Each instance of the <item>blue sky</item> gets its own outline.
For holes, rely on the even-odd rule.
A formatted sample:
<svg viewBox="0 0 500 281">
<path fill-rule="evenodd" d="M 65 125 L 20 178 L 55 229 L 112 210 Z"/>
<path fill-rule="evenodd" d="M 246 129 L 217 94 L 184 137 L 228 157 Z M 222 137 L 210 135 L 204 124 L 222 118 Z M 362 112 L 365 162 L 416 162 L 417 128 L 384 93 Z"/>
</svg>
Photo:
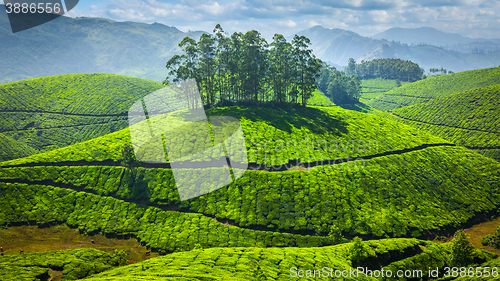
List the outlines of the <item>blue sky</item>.
<svg viewBox="0 0 500 281">
<path fill-rule="evenodd" d="M 183 31 L 194 30 L 211 31 L 217 22 L 228 32 L 258 30 L 268 39 L 275 33 L 291 34 L 318 24 L 328 28 L 340 28 L 350 30 L 365 36 L 371 36 L 392 27 L 414 27 L 429 26 L 444 31 L 458 33 L 468 37 L 500 38 L 500 0 L 494 0 L 329 0 L 312 1 L 306 0 L 259 0 L 255 1 L 237 0 L 233 1 L 227 0 L 212 1 L 190 0 L 173 1 L 151 0 L 82 0 L 68 16 L 81 16 L 102 17 L 120 21 L 136 21 L 150 23 L 157 22 L 176 27 Z"/>
</svg>

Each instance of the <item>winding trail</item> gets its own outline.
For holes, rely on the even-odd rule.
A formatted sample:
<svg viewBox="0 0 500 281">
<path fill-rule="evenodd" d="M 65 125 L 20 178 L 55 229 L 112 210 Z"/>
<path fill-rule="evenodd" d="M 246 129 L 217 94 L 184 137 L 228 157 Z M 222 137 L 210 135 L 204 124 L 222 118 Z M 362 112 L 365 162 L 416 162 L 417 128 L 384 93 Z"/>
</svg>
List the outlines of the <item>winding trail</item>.
<svg viewBox="0 0 500 281">
<path fill-rule="evenodd" d="M 360 161 L 369 160 L 374 158 L 392 155 L 398 155 L 424 149 L 431 147 L 448 146 L 456 146 L 455 144 L 449 143 L 437 143 L 435 144 L 425 144 L 411 148 L 402 149 L 364 156 L 360 156 L 355 158 L 350 157 L 304 163 L 299 160 L 291 160 L 286 164 L 275 166 L 268 166 L 264 164 L 252 163 L 248 163 L 248 167 L 247 170 L 263 170 L 271 172 L 289 171 L 294 166 L 301 166 L 305 168 L 310 168 L 318 166 L 335 165 L 356 161 Z M 2 168 L 28 167 L 53 166 L 123 166 L 121 163 L 113 160 L 93 161 L 78 160 L 78 161 L 43 162 L 27 163 L 21 164 L 0 166 Z M 197 169 L 215 167 L 213 168 L 220 167 L 215 165 L 220 161 L 206 161 L 204 162 L 185 162 L 177 163 L 176 168 L 187 169 Z M 136 167 L 149 168 L 160 168 L 171 169 L 170 163 L 152 163 L 140 162 L 132 166 Z M 241 163 L 236 164 L 244 166 L 247 164 Z"/>
</svg>

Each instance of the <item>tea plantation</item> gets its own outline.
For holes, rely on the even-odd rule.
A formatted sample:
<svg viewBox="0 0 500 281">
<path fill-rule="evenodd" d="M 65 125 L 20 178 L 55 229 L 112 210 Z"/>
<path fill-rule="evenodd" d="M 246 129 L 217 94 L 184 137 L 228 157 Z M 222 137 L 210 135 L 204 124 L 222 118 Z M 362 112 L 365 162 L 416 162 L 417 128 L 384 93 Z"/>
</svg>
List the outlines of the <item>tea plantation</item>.
<svg viewBox="0 0 500 281">
<path fill-rule="evenodd" d="M 422 103 L 398 109 L 393 112 L 402 122 L 430 132 L 435 135 L 440 136 L 458 145 L 472 147 L 485 148 L 482 150 L 495 159 L 500 160 L 500 122 L 498 118 L 500 114 L 500 85 L 483 87 Z"/>
<path fill-rule="evenodd" d="M 401 85 L 405 85 L 410 82 L 400 82 L 399 81 L 400 85 L 398 85 L 397 80 L 384 79 L 380 78 L 376 78 L 374 79 L 365 79 L 361 80 L 362 92 L 362 97 L 360 100 L 361 102 L 366 103 L 374 98 L 378 97 L 384 93 L 396 88 L 400 87 Z"/>
<path fill-rule="evenodd" d="M 131 105 L 140 98 L 163 87 L 161 83 L 142 79 L 117 75 L 103 74 L 69 74 L 25 80 L 0 85 L 0 141 L 0 161 L 19 158 L 85 141 L 120 130 L 128 126 L 127 113 Z M 332 102 L 319 91 L 315 91 L 309 101 L 309 105 L 326 106 L 334 106 Z"/>
<path fill-rule="evenodd" d="M 188 155 L 200 151 L 197 162 L 220 158 L 220 152 L 205 150 L 204 146 L 222 141 L 211 122 L 223 121 L 215 116 L 230 116 L 239 119 L 246 143 L 230 158 L 238 163 L 246 151 L 249 168 L 225 167 L 242 175 L 230 184 L 201 196 L 181 201 L 169 159 L 164 163 L 149 163 L 134 159 L 131 135 L 142 123 L 128 127 L 127 110 L 140 98 L 162 87 L 162 83 L 109 74 L 82 74 L 45 77 L 0 85 L 0 227 L 35 225 L 42 227 L 65 224 L 88 236 L 100 233 L 109 238 L 131 238 L 164 256 L 125 266 L 122 252 L 112 254 L 90 249 L 82 249 L 0 256 L 0 280 L 60 280 L 124 280 L 293 280 L 291 268 L 314 274 L 313 269 L 351 270 L 357 267 L 391 270 L 422 270 L 423 278 L 429 274 L 429 268 L 442 270 L 453 263 L 454 249 L 450 243 L 439 242 L 456 231 L 499 215 L 500 203 L 499 121 L 500 67 L 439 76 L 400 86 L 394 81 L 375 79 L 364 82 L 364 101 L 374 107 L 373 114 L 344 109 L 331 103 L 321 92 L 315 91 L 307 107 L 234 106 L 206 109 L 209 123 L 193 122 L 187 110 L 153 117 L 146 123 L 163 131 L 161 147 L 148 143 L 147 149 L 137 150 L 137 155 L 149 155 L 151 148 L 165 152 L 167 147 Z M 220 175 L 220 168 L 182 168 L 179 172 L 187 180 Z M 471 256 L 475 266 L 498 266 L 499 260 L 495 255 L 473 249 Z M 361 274 L 345 280 L 377 280 L 381 279 Z M 221 131 L 224 135 L 237 127 L 229 125 Z M 383 280 L 402 280 L 393 276 Z M 174 130 L 179 124 L 185 130 Z"/>
<path fill-rule="evenodd" d="M 157 90 L 163 87 L 161 83 L 147 80 L 116 75 L 102 74 L 75 74 L 44 77 L 9 83 L 0 85 L 0 130 L 0 161 L 18 158 L 49 150 L 92 139 L 128 127 L 127 114 L 130 107 L 137 99 Z"/>
<path fill-rule="evenodd" d="M 466 149 L 459 147 L 395 121 L 378 116 L 341 109 L 337 107 L 294 109 L 288 110 L 227 107 L 210 110 L 210 114 L 234 116 L 240 119 L 246 136 L 249 159 L 260 153 L 274 159 L 294 160 L 298 156 L 304 163 L 313 156 L 326 160 L 355 153 L 349 161 L 337 162 L 308 169 L 273 172 L 249 170 L 237 181 L 219 190 L 189 201 L 180 203 L 171 169 L 139 167 L 127 168 L 120 165 L 122 147 L 131 141 L 127 129 L 89 141 L 41 154 L 2 163 L 0 177 L 4 184 L 5 198 L 10 198 L 11 189 L 19 191 L 20 186 L 32 191 L 32 185 L 42 185 L 49 189 L 55 187 L 109 196 L 98 207 L 112 209 L 115 198 L 137 202 L 142 199 L 146 206 L 161 206 L 229 220 L 240 227 L 277 231 L 325 236 L 334 226 L 346 235 L 397 236 L 418 236 L 445 226 L 458 225 L 472 219 L 476 213 L 492 211 L 498 207 L 500 164 Z M 252 147 L 289 139 L 301 142 L 300 136 L 315 139 L 332 139 L 347 143 L 349 139 L 381 141 L 376 150 L 358 150 L 353 146 L 354 151 L 323 151 L 315 155 L 317 148 L 303 151 L 268 149 L 262 152 Z M 5 224 L 34 220 L 38 223 L 65 222 L 71 218 L 54 214 L 43 217 L 19 217 L 16 207 L 31 213 L 32 206 L 13 202 L 6 203 Z M 141 232 L 141 227 L 133 224 L 130 231 L 102 225 L 105 221 L 99 212 L 91 224 L 86 223 L 88 215 L 70 220 L 70 224 L 81 227 L 87 232 L 102 231 L 123 235 Z M 194 244 L 186 246 L 181 242 L 172 246 L 165 244 L 153 247 L 170 251 L 180 248 L 192 248 Z M 183 169 L 188 178 L 199 172 L 195 169 Z M 257 159 L 256 163 L 271 164 L 263 157 Z M 135 211 L 123 217 L 126 222 Z M 278 116 L 290 117 L 280 122 Z M 370 127 L 365 124 L 380 124 L 376 127 Z M 192 214 L 172 212 L 183 216 Z M 148 242 L 159 238 L 145 238 Z M 55 209 L 49 205 L 46 209 Z M 390 135 L 397 131 L 398 135 Z"/>
<path fill-rule="evenodd" d="M 397 88 L 378 96 L 372 96 L 370 100 L 365 101 L 366 104 L 379 110 L 388 111 L 403 107 L 428 101 L 434 99 L 448 96 L 476 88 L 500 84 L 500 67 L 492 68 L 468 71 L 456 73 L 435 77 L 431 77 Z"/>
<path fill-rule="evenodd" d="M 38 253 L 33 253 L 14 255 L 0 256 L 0 273 L 1 279 L 6 281 L 33 280 L 49 280 L 50 276 L 49 270 L 57 271 L 61 273 L 61 280 L 79 280 L 84 278 L 110 269 L 119 266 L 123 266 L 127 261 L 124 259 L 125 253 L 117 251 L 113 254 L 106 253 L 95 249 L 72 249 Z"/>
<path fill-rule="evenodd" d="M 444 276 L 445 267 L 450 265 L 451 248 L 449 243 L 436 243 L 413 239 L 384 239 L 376 241 L 368 241 L 316 248 L 217 248 L 198 250 L 181 253 L 176 253 L 104 272 L 91 277 L 87 280 L 230 280 L 295 280 L 302 276 L 301 280 L 412 280 L 426 279 L 429 275 L 429 268 L 438 269 L 441 273 L 440 278 Z M 474 256 L 478 265 L 493 266 L 499 262 L 493 256 L 475 250 Z M 365 270 L 384 270 L 387 277 L 389 270 L 392 277 L 382 278 L 373 273 L 357 272 L 356 267 L 361 267 Z M 405 273 L 408 277 L 414 274 L 415 278 L 404 278 Z M 342 270 L 346 277 L 342 278 Z"/>
<path fill-rule="evenodd" d="M 460 147 L 449 147 L 443 146 L 423 149 L 405 153 L 312 168 L 304 171 L 297 170 L 278 172 L 254 171 L 249 170 L 237 181 L 225 187 L 195 199 L 180 202 L 171 170 L 162 168 L 130 168 L 111 166 L 44 166 L 3 168 L 0 172 L 0 181 L 7 182 L 4 186 L 5 201 L 12 195 L 11 189 L 18 190 L 21 183 L 44 184 L 128 200 L 145 200 L 147 205 L 172 207 L 183 210 L 188 210 L 222 219 L 228 219 L 238 226 L 263 229 L 325 235 L 335 226 L 346 235 L 397 236 L 411 235 L 416 237 L 444 226 L 457 225 L 466 222 L 478 213 L 496 210 L 500 196 L 500 163 Z M 3 224 L 17 223 L 32 220 L 16 214 L 16 208 L 25 208 L 27 203 L 20 203 L 16 200 L 5 205 Z M 184 169 L 185 177 L 204 176 L 199 172 L 210 173 L 210 169 Z M 37 224 L 58 221 L 58 215 L 54 214 L 49 219 L 35 216 Z M 108 198 L 100 208 L 112 208 L 114 201 Z M 106 227 L 96 226 L 85 231 L 92 232 Z M 95 220 L 106 221 L 98 215 Z M 83 225 L 77 220 L 74 225 Z M 63 215 L 60 221 L 66 221 Z M 27 204 L 29 210 L 33 207 Z"/>
<path fill-rule="evenodd" d="M 375 115 L 362 113 L 337 107 L 312 107 L 292 109 L 245 107 L 224 107 L 207 110 L 207 116 L 232 116 L 240 120 L 245 138 L 249 162 L 271 166 L 277 166 L 298 160 L 303 163 L 309 163 L 319 161 L 361 157 L 414 148 L 424 145 L 430 145 L 450 143 L 440 138 L 401 123 L 396 120 Z M 67 147 L 40 154 L 1 163 L 0 166 L 15 165 L 30 163 L 48 163 L 83 160 L 88 161 L 97 161 L 112 160 L 116 162 L 120 161 L 122 148 L 130 143 L 130 134 L 128 128 L 111 134 Z M 161 115 L 156 118 L 168 124 L 171 119 L 177 122 L 185 122 L 175 114 L 170 114 L 166 116 Z M 198 130 L 189 130 L 184 137 L 183 142 L 197 136 Z M 173 134 L 172 138 L 165 138 L 166 142 L 188 147 L 190 143 L 177 143 Z"/>
</svg>

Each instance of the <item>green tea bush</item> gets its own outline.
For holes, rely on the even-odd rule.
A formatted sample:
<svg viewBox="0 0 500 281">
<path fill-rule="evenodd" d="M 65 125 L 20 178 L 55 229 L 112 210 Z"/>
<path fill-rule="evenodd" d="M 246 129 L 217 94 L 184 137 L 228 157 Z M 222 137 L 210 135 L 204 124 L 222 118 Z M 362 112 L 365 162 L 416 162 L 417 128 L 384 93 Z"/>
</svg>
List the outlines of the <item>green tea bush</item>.
<svg viewBox="0 0 500 281">
<path fill-rule="evenodd" d="M 298 271 L 302 270 L 301 275 L 305 277 L 310 273 L 310 279 L 331 280 L 336 276 L 327 278 L 321 270 L 326 266 L 328 274 L 337 270 L 352 270 L 349 252 L 352 242 L 334 246 L 307 248 L 260 248 L 248 247 L 226 248 L 214 248 L 178 253 L 173 253 L 162 257 L 150 259 L 146 261 L 105 272 L 94 276 L 88 280 L 153 280 L 239 280 L 289 280 L 298 278 Z M 391 255 L 406 251 L 420 245 L 427 245 L 431 243 L 413 239 L 385 239 L 381 240 L 361 242 L 369 253 L 365 258 L 372 258 L 386 254 Z M 345 280 L 377 280 L 360 274 L 358 276 L 345 278 Z M 316 278 L 312 278 L 314 273 L 316 269 Z"/>
<path fill-rule="evenodd" d="M 0 180 L 39 182 L 50 180 L 56 185 L 68 185 L 74 189 L 130 200 L 143 200 L 146 204 L 187 208 L 195 212 L 233 221 L 241 227 L 258 226 L 271 230 L 296 231 L 305 231 L 326 236 L 337 226 L 336 232 L 353 235 L 368 234 L 379 236 L 390 235 L 399 236 L 413 233 L 416 237 L 427 230 L 463 223 L 479 212 L 492 210 L 498 207 L 500 174 L 500 163 L 461 147 L 433 147 L 405 153 L 349 162 L 341 164 L 320 166 L 308 169 L 279 172 L 253 171 L 249 170 L 239 179 L 225 187 L 191 200 L 180 202 L 171 169 L 137 167 L 132 169 L 116 166 L 52 166 L 3 168 L 0 172 Z M 197 170 L 183 169 L 187 177 L 192 177 Z"/>
<path fill-rule="evenodd" d="M 308 99 L 307 104 L 309 106 L 335 106 L 335 105 L 325 94 L 318 90 L 315 90 L 312 94 L 311 98 Z"/>
<path fill-rule="evenodd" d="M 136 78 L 106 74 L 69 74 L 24 80 L 0 85 L 0 151 L 9 152 L 0 154 L 0 161 L 4 161 L 51 150 L 91 139 L 120 130 L 128 126 L 127 113 L 131 105 L 138 99 L 163 87 L 162 83 Z M 13 151 L 5 139 L 14 139 L 18 146 L 27 148 Z"/>
<path fill-rule="evenodd" d="M 411 148 L 425 144 L 442 143 L 447 142 L 440 138 L 393 120 L 380 116 L 343 109 L 339 107 L 315 107 L 282 109 L 278 108 L 236 107 L 224 107 L 207 110 L 207 116 L 230 116 L 240 119 L 246 142 L 248 162 L 276 166 L 287 164 L 291 161 L 299 160 L 304 163 L 326 160 L 342 159 L 349 157 L 354 158 Z M 120 131 L 67 147 L 40 154 L 1 163 L 2 166 L 28 163 L 45 162 L 77 161 L 81 160 L 90 161 L 112 160 L 119 163 L 122 158 L 121 152 L 124 146 L 130 146 L 130 137 L 129 128 Z M 173 145 L 180 148 L 193 149 L 193 145 L 186 136 L 181 143 L 173 137 L 164 139 L 168 145 Z M 181 122 L 186 122 L 171 113 L 167 118 Z M 197 130 L 190 131 L 195 139 Z M 204 155 L 206 159 L 213 155 Z"/>
<path fill-rule="evenodd" d="M 497 117 L 500 113 L 500 85 L 483 87 L 442 98 L 437 99 L 407 107 L 400 108 L 394 111 L 400 121 L 418 128 L 429 132 L 460 145 L 471 147 L 500 147 L 500 123 Z M 488 155 L 495 159 L 500 159 L 498 155 L 498 149 L 485 155 Z"/>
<path fill-rule="evenodd" d="M 331 244 L 326 237 L 303 235 L 298 235 L 268 231 L 260 231 L 245 229 L 230 225 L 220 223 L 215 220 L 197 213 L 187 213 L 175 211 L 164 211 L 156 207 L 146 207 L 109 197 L 43 185 L 32 185 L 0 182 L 0 225 L 25 224 L 29 223 L 33 224 L 48 225 L 56 223 L 65 223 L 72 227 L 78 227 L 80 232 L 90 234 L 101 233 L 112 236 L 135 236 L 144 244 L 163 253 L 169 252 L 190 250 L 199 245 L 204 248 L 213 247 L 243 246 L 248 247 L 290 247 L 294 246 L 307 247 L 321 246 Z"/>
<path fill-rule="evenodd" d="M 416 104 L 428 101 L 432 99 L 441 98 L 480 87 L 484 87 L 492 85 L 500 84 L 500 67 L 467 71 L 436 77 L 431 77 L 412 83 L 403 86 L 392 90 L 381 95 L 373 97 L 373 99 L 366 101 L 368 105 L 379 110 L 388 111 L 402 107 Z"/>
<path fill-rule="evenodd" d="M 123 257 L 126 255 L 124 251 L 117 251 L 113 254 L 111 254 L 94 249 L 86 248 L 75 249 L 13 255 L 0 256 L 0 275 L 2 280 L 48 280 L 49 276 L 49 269 L 62 272 L 62 276 L 61 280 L 78 280 L 116 267 L 125 265 L 126 261 Z"/>
</svg>

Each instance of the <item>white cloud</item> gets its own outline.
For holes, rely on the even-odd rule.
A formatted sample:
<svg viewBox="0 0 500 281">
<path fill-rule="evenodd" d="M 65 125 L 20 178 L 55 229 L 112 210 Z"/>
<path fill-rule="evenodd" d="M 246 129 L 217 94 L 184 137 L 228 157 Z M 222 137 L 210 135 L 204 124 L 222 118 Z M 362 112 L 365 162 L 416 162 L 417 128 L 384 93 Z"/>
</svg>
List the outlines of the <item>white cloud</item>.
<svg viewBox="0 0 500 281">
<path fill-rule="evenodd" d="M 121 21 L 159 22 L 180 28 L 189 27 L 189 29 L 211 31 L 216 23 L 220 23 L 229 32 L 256 29 L 270 36 L 275 33 L 283 33 L 283 28 L 295 32 L 319 24 L 329 28 L 342 28 L 351 30 L 367 36 L 394 26 L 409 27 L 430 26 L 439 29 L 451 30 L 465 34 L 480 34 L 487 37 L 495 37 L 499 23 L 500 1 L 496 0 L 320 0 L 316 1 L 308 0 L 207 0 L 188 0 L 161 2 L 163 0 L 106 0 L 109 1 L 89 6 L 86 11 L 80 10 L 71 11 L 70 16 L 86 16 L 103 17 Z"/>
<path fill-rule="evenodd" d="M 279 26 L 288 28 L 292 28 L 297 26 L 296 22 L 295 22 L 291 20 L 286 20 L 288 21 L 280 21 L 274 22 Z"/>
<path fill-rule="evenodd" d="M 380 23 L 387 23 L 390 17 L 389 15 L 386 11 L 382 10 L 373 10 L 375 11 L 370 11 L 368 12 L 371 16 L 374 21 Z"/>
</svg>

